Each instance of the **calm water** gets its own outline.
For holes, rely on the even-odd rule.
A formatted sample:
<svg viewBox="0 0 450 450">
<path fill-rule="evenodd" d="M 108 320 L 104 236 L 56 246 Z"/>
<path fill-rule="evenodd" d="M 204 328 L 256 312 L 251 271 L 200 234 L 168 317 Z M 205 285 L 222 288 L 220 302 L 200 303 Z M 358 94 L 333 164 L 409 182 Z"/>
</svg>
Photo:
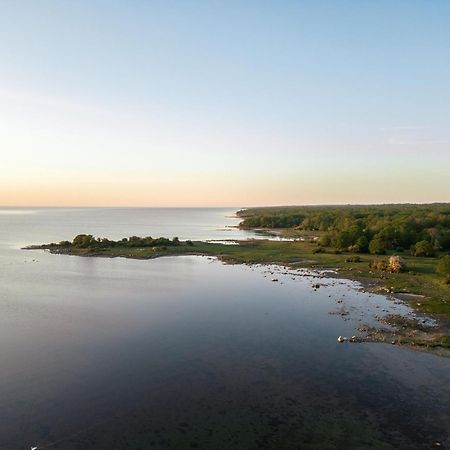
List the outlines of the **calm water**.
<svg viewBox="0 0 450 450">
<path fill-rule="evenodd" d="M 396 312 L 408 310 L 381 297 L 358 292 L 354 283 L 321 278 L 322 287 L 315 292 L 310 285 L 316 280 L 306 272 L 267 267 L 228 266 L 207 257 L 177 257 L 146 261 L 73 257 L 19 249 L 23 245 L 68 239 L 81 232 L 114 238 L 132 235 L 178 236 L 182 239 L 232 239 L 252 236 L 227 226 L 237 224 L 230 209 L 44 209 L 36 210 L 0 210 L 0 449 L 26 449 L 33 445 L 61 449 L 322 449 L 419 449 L 448 447 L 450 424 L 450 360 L 382 344 L 337 344 L 337 335 L 352 335 L 359 321 L 370 321 L 370 315 L 383 309 Z M 332 314 L 339 307 L 350 311 L 349 317 Z"/>
</svg>

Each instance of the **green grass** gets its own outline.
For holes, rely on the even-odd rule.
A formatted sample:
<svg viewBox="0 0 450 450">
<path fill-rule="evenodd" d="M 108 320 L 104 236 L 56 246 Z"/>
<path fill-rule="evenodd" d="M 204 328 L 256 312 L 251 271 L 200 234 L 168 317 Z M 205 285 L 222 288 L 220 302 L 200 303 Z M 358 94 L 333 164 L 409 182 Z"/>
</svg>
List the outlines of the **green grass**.
<svg viewBox="0 0 450 450">
<path fill-rule="evenodd" d="M 442 336 L 437 336 L 430 339 L 419 339 L 411 337 L 402 337 L 399 342 L 400 344 L 407 345 L 411 345 L 421 347 L 425 347 L 434 349 L 435 348 L 443 348 L 450 349 L 450 335 L 444 335 Z"/>
</svg>

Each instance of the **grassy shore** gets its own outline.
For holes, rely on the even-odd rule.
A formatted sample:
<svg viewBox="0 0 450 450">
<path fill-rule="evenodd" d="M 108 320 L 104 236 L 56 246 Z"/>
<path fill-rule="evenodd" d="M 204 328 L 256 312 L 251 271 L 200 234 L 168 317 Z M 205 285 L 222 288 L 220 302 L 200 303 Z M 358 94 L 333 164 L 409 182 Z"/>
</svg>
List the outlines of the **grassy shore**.
<svg viewBox="0 0 450 450">
<path fill-rule="evenodd" d="M 34 249 L 46 249 L 53 253 L 92 257 L 120 257 L 140 259 L 149 259 L 168 256 L 187 255 L 195 255 L 214 256 L 227 263 L 248 264 L 277 264 L 293 268 L 334 269 L 339 277 L 360 281 L 367 289 L 376 292 L 398 295 L 416 309 L 424 313 L 433 315 L 442 324 L 436 333 L 425 334 L 422 329 L 411 333 L 411 324 L 404 328 L 405 332 L 395 343 L 429 347 L 433 348 L 437 346 L 450 348 L 450 334 L 448 328 L 450 321 L 450 285 L 444 283 L 444 279 L 435 273 L 436 258 L 421 258 L 403 255 L 407 268 L 405 272 L 395 273 L 373 270 L 370 266 L 372 261 L 382 259 L 382 257 L 370 255 L 358 255 L 357 259 L 353 253 L 336 253 L 331 250 L 322 249 L 322 253 L 317 253 L 317 245 L 313 240 L 281 241 L 261 239 L 255 240 L 236 241 L 235 245 L 198 241 L 181 241 L 176 246 L 130 247 L 117 243 L 113 246 L 104 248 L 79 248 L 72 245 L 53 244 L 28 247 Z M 375 340 L 389 341 L 390 336 L 375 333 L 371 333 Z"/>
<path fill-rule="evenodd" d="M 426 312 L 446 315 L 450 317 L 450 285 L 446 284 L 444 278 L 435 273 L 436 258 L 421 258 L 402 255 L 407 267 L 407 271 L 400 273 L 390 273 L 371 269 L 370 264 L 375 260 L 383 259 L 383 257 L 370 255 L 358 255 L 360 262 L 351 262 L 355 255 L 348 253 L 336 254 L 332 251 L 317 254 L 317 245 L 311 242 L 294 241 L 254 240 L 236 241 L 236 245 L 198 241 L 193 241 L 191 245 L 181 241 L 180 245 L 163 247 L 137 247 L 133 248 L 122 246 L 103 248 L 80 248 L 55 244 L 29 247 L 36 249 L 47 249 L 54 253 L 83 256 L 120 257 L 142 259 L 148 259 L 166 256 L 187 255 L 201 255 L 214 256 L 228 263 L 263 264 L 277 264 L 295 267 L 334 269 L 338 271 L 340 276 L 358 280 L 375 287 L 384 288 L 388 292 L 424 295 L 423 299 L 412 301 L 414 306 Z"/>
</svg>

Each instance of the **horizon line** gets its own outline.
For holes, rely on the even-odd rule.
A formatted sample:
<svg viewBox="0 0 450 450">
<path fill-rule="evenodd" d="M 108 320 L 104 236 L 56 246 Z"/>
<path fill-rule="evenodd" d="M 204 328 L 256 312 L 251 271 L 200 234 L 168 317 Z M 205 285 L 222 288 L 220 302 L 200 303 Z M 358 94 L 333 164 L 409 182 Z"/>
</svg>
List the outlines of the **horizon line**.
<svg viewBox="0 0 450 450">
<path fill-rule="evenodd" d="M 69 208 L 95 209 L 99 208 L 106 209 L 187 209 L 232 209 L 236 208 L 240 209 L 263 208 L 290 207 L 341 206 L 372 206 L 401 205 L 437 205 L 450 204 L 450 200 L 446 201 L 416 202 L 383 202 L 353 203 L 316 203 L 294 204 L 268 204 L 262 205 L 232 206 L 231 205 L 215 206 L 200 205 L 196 206 L 183 206 L 181 205 L 171 206 L 117 205 L 32 205 L 0 205 L 0 209 L 15 208 L 52 208 L 56 209 Z"/>
</svg>

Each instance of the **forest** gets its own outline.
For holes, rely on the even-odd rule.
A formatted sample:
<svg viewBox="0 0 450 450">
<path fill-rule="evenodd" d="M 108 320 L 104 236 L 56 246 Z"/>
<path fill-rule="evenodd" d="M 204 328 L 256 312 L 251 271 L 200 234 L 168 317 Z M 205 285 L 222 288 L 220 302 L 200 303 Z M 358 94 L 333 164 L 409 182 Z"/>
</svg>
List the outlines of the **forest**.
<svg viewBox="0 0 450 450">
<path fill-rule="evenodd" d="M 301 206 L 254 208 L 239 211 L 237 215 L 243 219 L 239 226 L 244 229 L 289 229 L 299 231 L 317 232 L 318 244 L 324 247 L 333 247 L 339 250 L 360 253 L 379 254 L 409 252 L 414 256 L 432 256 L 450 251 L 450 204 L 397 204 L 395 205 L 369 205 L 359 206 L 355 205 L 331 206 Z"/>
</svg>

